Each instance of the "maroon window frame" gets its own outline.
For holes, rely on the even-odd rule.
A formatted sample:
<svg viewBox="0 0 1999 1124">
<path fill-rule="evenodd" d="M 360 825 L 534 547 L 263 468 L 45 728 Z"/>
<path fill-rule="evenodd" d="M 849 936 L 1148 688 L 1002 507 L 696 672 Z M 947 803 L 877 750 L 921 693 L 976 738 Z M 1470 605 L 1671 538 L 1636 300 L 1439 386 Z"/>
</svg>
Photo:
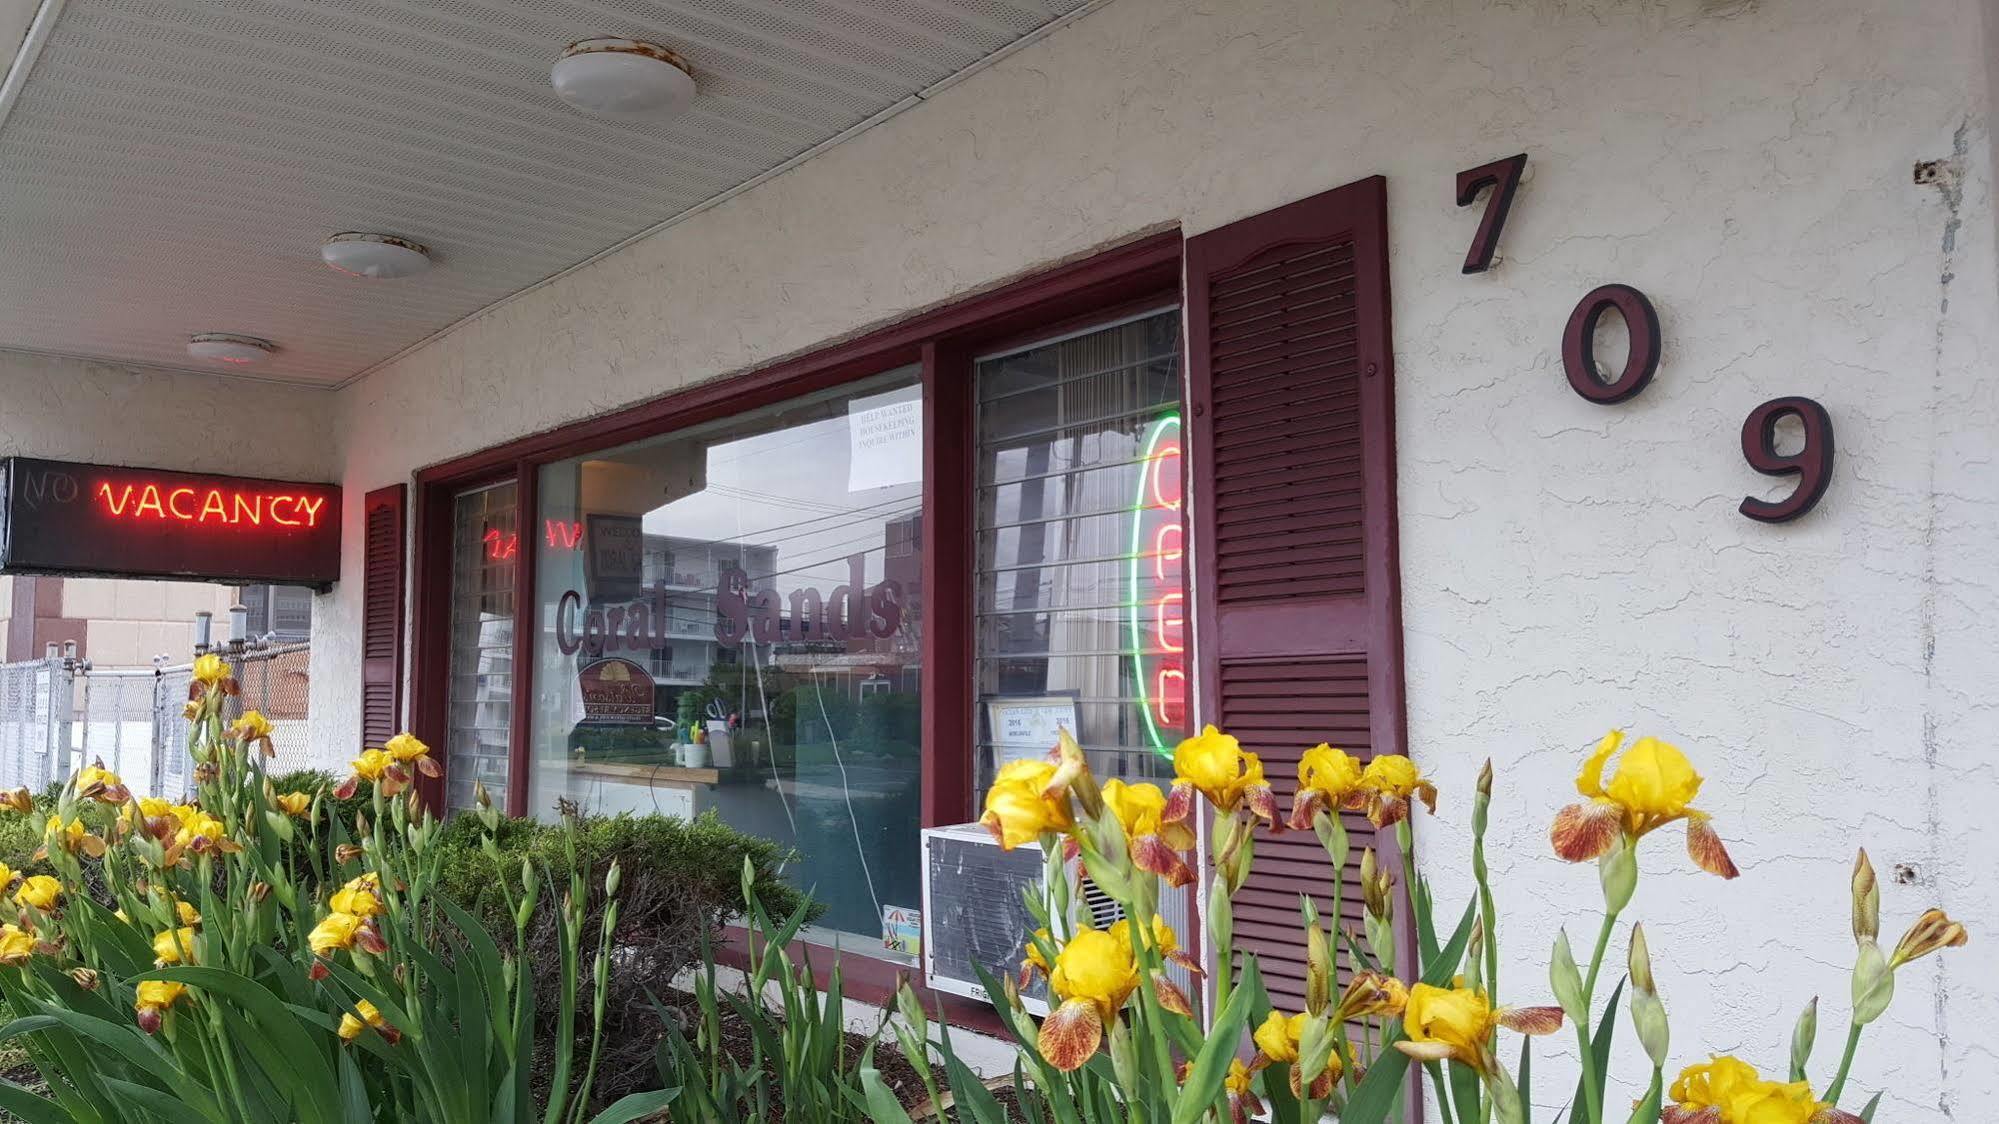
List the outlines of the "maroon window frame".
<svg viewBox="0 0 1999 1124">
<path fill-rule="evenodd" d="M 545 464 L 752 410 L 902 366 L 920 364 L 925 407 L 924 576 L 927 617 L 922 656 L 926 672 L 920 722 L 925 750 L 921 813 L 925 827 L 963 822 L 970 818 L 972 772 L 969 753 L 948 751 L 969 746 L 972 735 L 971 442 L 972 355 L 995 346 L 1142 303 L 1178 301 L 1182 242 L 1177 230 L 1143 238 L 793 359 L 428 466 L 415 473 L 414 649 L 409 685 L 411 729 L 421 739 L 442 747 L 447 728 L 452 498 L 461 490 L 514 479 L 526 527 L 534 519 L 539 468 Z M 517 573 L 514 698 L 508 814 L 527 814 L 533 664 L 535 551 L 523 549 Z M 430 783 L 423 791 L 441 808 L 442 784 Z"/>
</svg>

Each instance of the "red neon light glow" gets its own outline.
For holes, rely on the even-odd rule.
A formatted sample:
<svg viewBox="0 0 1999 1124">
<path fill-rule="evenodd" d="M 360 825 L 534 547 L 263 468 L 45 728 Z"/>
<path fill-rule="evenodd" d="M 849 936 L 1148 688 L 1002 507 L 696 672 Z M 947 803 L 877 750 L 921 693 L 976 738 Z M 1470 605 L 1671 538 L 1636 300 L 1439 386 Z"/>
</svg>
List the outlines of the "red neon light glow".
<svg viewBox="0 0 1999 1124">
<path fill-rule="evenodd" d="M 1173 666 L 1161 666 L 1156 676 L 1154 693 L 1156 718 L 1162 726 L 1176 728 L 1182 725 L 1185 719 L 1186 676 L 1183 670 Z"/>
<path fill-rule="evenodd" d="M 1160 447 L 1150 464 L 1151 500 L 1153 506 L 1179 511 L 1182 502 L 1181 449 L 1176 443 Z"/>
<path fill-rule="evenodd" d="M 1160 647 L 1169 652 L 1177 653 L 1185 651 L 1184 636 L 1184 593 L 1176 591 L 1163 596 L 1155 602 L 1154 621 L 1154 637 Z"/>
<path fill-rule="evenodd" d="M 515 532 L 503 532 L 495 528 L 487 531 L 484 536 L 486 558 L 490 561 L 511 561 L 518 555 L 519 535 Z"/>
<path fill-rule="evenodd" d="M 105 513 L 116 519 L 174 521 L 193 525 L 262 526 L 267 520 L 276 527 L 318 527 L 327 497 L 281 492 L 258 492 L 214 487 L 203 489 L 182 485 L 163 490 L 157 483 L 115 485 L 101 481 L 94 494 Z"/>
<path fill-rule="evenodd" d="M 544 521 L 544 533 L 546 544 L 551 548 L 574 550 L 579 550 L 584 526 L 579 522 L 568 522 L 549 519 Z"/>
<path fill-rule="evenodd" d="M 1162 524 L 1154 537 L 1153 550 L 1155 579 L 1161 582 L 1178 582 L 1180 578 L 1180 563 L 1184 556 L 1184 530 L 1181 524 L 1175 522 Z M 1170 575 L 1168 565 L 1169 561 L 1173 563 Z"/>
<path fill-rule="evenodd" d="M 1146 433 L 1132 512 L 1129 568 L 1127 572 L 1129 643 L 1147 737 L 1155 751 L 1164 755 L 1188 720 L 1184 575 L 1185 536 L 1180 512 L 1183 493 L 1179 416 L 1169 414 L 1158 419 Z M 1141 559 L 1151 558 L 1152 594 L 1141 594 Z"/>
</svg>

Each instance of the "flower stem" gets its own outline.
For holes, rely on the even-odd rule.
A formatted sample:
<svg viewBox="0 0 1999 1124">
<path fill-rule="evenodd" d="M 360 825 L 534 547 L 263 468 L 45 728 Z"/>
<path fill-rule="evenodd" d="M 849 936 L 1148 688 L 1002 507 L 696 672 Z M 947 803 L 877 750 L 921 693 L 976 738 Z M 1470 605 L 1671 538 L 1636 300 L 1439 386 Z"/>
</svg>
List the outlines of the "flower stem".
<svg viewBox="0 0 1999 1124">
<path fill-rule="evenodd" d="M 1403 873 L 1404 889 L 1418 933 L 1433 932 L 1425 895 L 1421 893 L 1414 852 L 1412 827 L 1409 820 L 1405 818 L 1396 824 L 1396 837 Z M 1430 966 L 1422 961 L 1424 951 L 1419 940 L 1417 963 L 1412 967 L 1410 979 L 1420 979 Z"/>
<path fill-rule="evenodd" d="M 1589 1025 L 1585 1020 L 1576 1025 L 1585 1093 L 1585 1108 L 1589 1124 L 1602 1124 L 1603 1094 L 1592 1058 L 1592 1045 Z M 1589 1013 L 1601 967 L 1620 912 L 1610 909 L 1605 916 L 1591 959 L 1583 990 L 1582 1005 L 1585 1016 Z"/>
<path fill-rule="evenodd" d="M 1836 1107 L 1843 1092 L 1856 1051 L 1864 1024 L 1856 1022 L 1850 1028 L 1841 1061 L 1835 1077 L 1825 1094 L 1827 1101 Z"/>
<path fill-rule="evenodd" d="M 1614 933 L 1615 926 L 1619 916 L 1618 911 L 1611 911 L 1606 914 L 1595 946 L 1584 986 L 1583 997 L 1586 1006 L 1593 997 L 1601 966 L 1606 955 L 1609 942 Z"/>
</svg>

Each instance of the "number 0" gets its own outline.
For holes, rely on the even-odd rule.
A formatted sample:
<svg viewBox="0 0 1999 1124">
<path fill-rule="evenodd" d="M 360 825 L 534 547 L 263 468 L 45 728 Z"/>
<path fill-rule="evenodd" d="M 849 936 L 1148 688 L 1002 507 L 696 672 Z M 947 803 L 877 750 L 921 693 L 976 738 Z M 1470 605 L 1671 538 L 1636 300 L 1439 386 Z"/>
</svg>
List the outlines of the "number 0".
<svg viewBox="0 0 1999 1124">
<path fill-rule="evenodd" d="M 1835 451 L 1834 429 L 1828 411 L 1814 399 L 1793 396 L 1774 399 L 1757 406 L 1745 420 L 1741 435 L 1743 454 L 1753 469 L 1770 476 L 1797 475 L 1799 479 L 1793 494 L 1775 502 L 1745 496 L 1739 509 L 1743 515 L 1760 522 L 1775 523 L 1791 521 L 1811 510 L 1822 498 L 1831 480 Z M 1804 429 L 1804 445 L 1796 454 L 1780 455 L 1775 448 L 1775 426 L 1785 416 L 1797 416 Z"/>
<path fill-rule="evenodd" d="M 1563 343 L 1563 363 L 1569 383 L 1576 392 L 1589 401 L 1605 405 L 1621 403 L 1644 391 L 1656 372 L 1661 352 L 1660 329 L 1656 310 L 1641 291 L 1623 284 L 1610 284 L 1592 291 L 1577 305 L 1566 326 Z M 1614 307 L 1625 321 L 1629 341 L 1627 362 L 1618 377 L 1607 383 L 1597 376 L 1593 338 L 1602 316 Z"/>
</svg>

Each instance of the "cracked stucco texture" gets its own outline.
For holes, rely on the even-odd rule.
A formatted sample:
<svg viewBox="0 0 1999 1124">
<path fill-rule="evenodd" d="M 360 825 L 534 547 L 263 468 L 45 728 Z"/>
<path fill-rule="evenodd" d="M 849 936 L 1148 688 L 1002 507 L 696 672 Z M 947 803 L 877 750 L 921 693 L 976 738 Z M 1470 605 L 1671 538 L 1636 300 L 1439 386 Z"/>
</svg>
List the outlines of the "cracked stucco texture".
<svg viewBox="0 0 1999 1124">
<path fill-rule="evenodd" d="M 1998 1097 L 1999 836 L 1984 826 L 1999 800 L 1994 725 L 1999 399 L 1984 0 L 1119 0 L 785 176 L 495 310 L 332 397 L 338 447 L 325 451 L 316 407 L 275 418 L 267 470 L 324 456 L 350 489 L 346 568 L 359 570 L 358 496 L 422 465 L 769 362 L 1152 229 L 1204 230 L 1370 174 L 1389 177 L 1409 743 L 1447 795 L 1419 836 L 1445 902 L 1462 901 L 1470 782 L 1488 755 L 1500 769 L 1494 836 L 1509 1001 L 1545 1001 L 1545 951 L 1559 922 L 1582 944 L 1594 933 L 1595 873 L 1550 859 L 1545 830 L 1589 742 L 1623 724 L 1685 745 L 1709 776 L 1701 799 L 1746 872 L 1730 884 L 1691 871 L 1672 832 L 1648 840 L 1634 916 L 1647 922 L 1679 1063 L 1728 1050 L 1780 1069 L 1793 1017 L 1811 995 L 1822 997 L 1821 1082 L 1846 1024 L 1847 866 L 1863 841 L 1882 872 L 1888 930 L 1939 903 L 1973 928 L 1973 947 L 1912 966 L 1856 1069 L 1856 1088 L 1890 1090 L 1879 1119 L 1897 1124 L 1992 1121 Z M 1580 294 L 1610 280 L 1643 288 L 1659 309 L 1666 351 L 1658 379 L 1634 402 L 1604 409 L 1568 391 L 1556 355 L 1562 325 Z M 1795 393 L 1818 398 L 1835 417 L 1840 462 L 1829 495 L 1806 520 L 1770 528 L 1736 514 L 1740 497 L 1789 489 L 1748 470 L 1737 447 L 1741 419 L 1762 400 Z M 1454 172 L 1519 150 L 1532 157 L 1494 272 L 1465 278 L 1458 268 L 1477 215 L 1452 205 Z M 338 760 L 357 737 L 358 660 L 316 666 L 313 704 L 319 751 Z M 349 580 L 317 606 L 320 651 L 354 651 L 360 584 Z M 1536 1058 L 1537 1101 L 1573 1083 L 1573 1039 L 1558 1036 Z M 1624 1034 L 1611 1099 L 1639 1094 L 1645 1070 Z M 1911 184 L 1914 161 L 1952 159 L 1953 191 Z M 201 431 L 192 408 L 170 393 L 176 435 Z"/>
<path fill-rule="evenodd" d="M 323 392 L 277 384 L 135 368 L 118 364 L 0 351 L 0 454 L 309 480 L 337 479 L 334 428 L 336 402 Z"/>
</svg>

